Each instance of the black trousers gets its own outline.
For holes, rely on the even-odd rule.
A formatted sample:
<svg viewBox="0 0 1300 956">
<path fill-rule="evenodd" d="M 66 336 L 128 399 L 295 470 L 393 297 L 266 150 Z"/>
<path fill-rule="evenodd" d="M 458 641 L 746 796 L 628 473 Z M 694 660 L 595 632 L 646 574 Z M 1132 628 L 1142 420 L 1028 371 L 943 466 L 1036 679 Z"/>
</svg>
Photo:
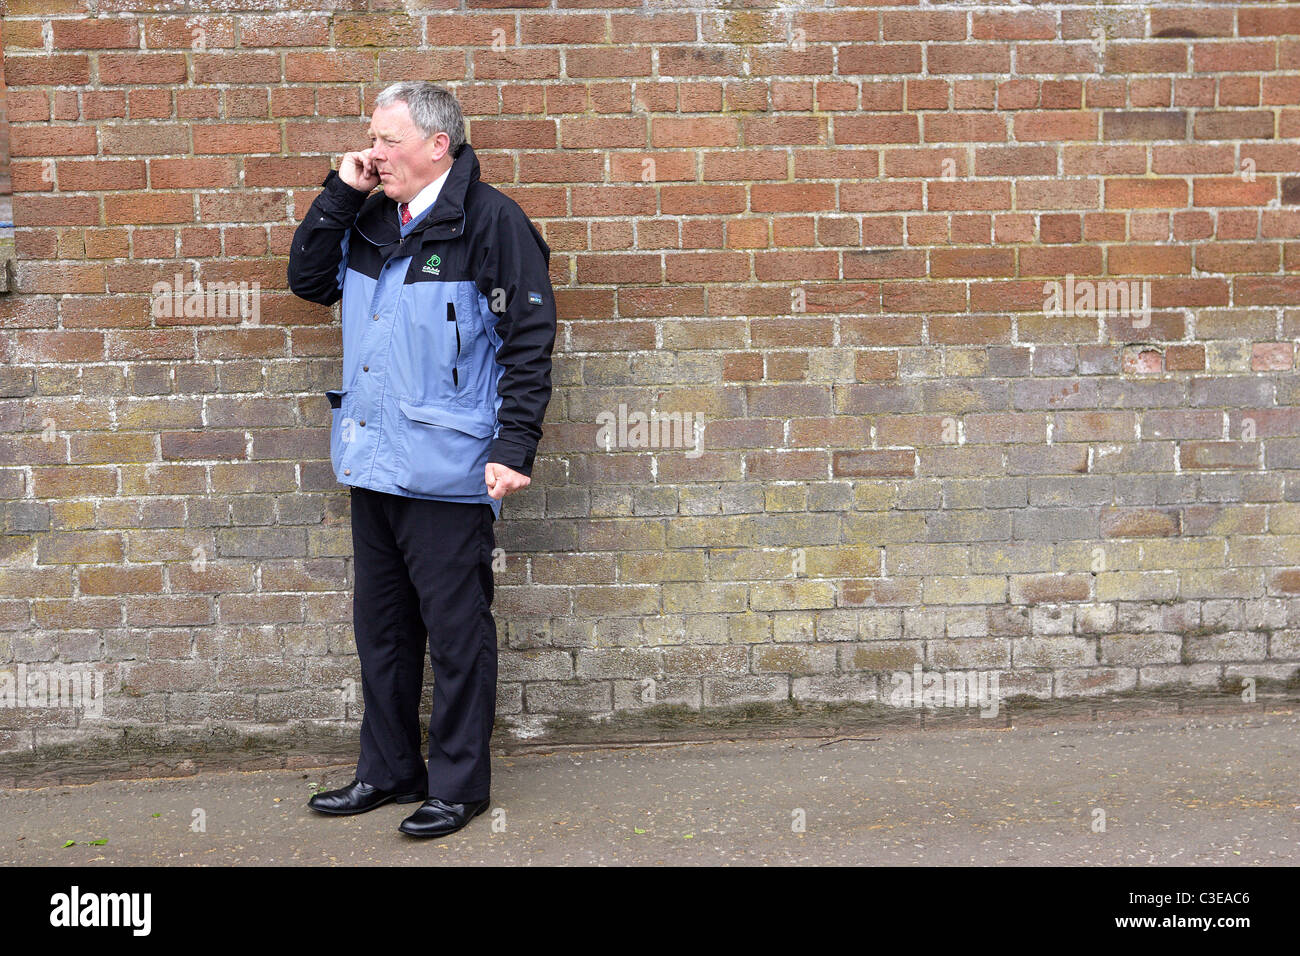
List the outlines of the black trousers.
<svg viewBox="0 0 1300 956">
<path fill-rule="evenodd" d="M 490 607 L 493 596 L 492 553 L 495 547 L 493 508 L 486 504 L 425 500 L 354 487 L 351 491 L 351 515 L 354 552 L 354 630 L 361 667 L 364 705 L 357 778 L 385 790 L 419 791 L 427 780 L 428 796 L 459 803 L 488 799 L 490 784 L 490 739 L 496 713 L 497 633 Z M 419 719 L 427 642 L 434 673 L 427 770 L 421 756 Z"/>
</svg>

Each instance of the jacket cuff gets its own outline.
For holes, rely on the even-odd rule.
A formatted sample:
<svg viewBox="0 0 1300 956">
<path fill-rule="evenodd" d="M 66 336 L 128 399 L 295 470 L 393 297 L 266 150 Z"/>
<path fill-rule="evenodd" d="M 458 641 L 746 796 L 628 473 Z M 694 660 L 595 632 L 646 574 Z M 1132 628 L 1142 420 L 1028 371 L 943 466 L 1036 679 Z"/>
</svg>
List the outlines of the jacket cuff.
<svg viewBox="0 0 1300 956">
<path fill-rule="evenodd" d="M 504 465 L 530 478 L 536 450 L 498 436 L 490 446 L 488 461 Z"/>
<path fill-rule="evenodd" d="M 343 181 L 337 170 L 331 169 L 321 184 L 327 193 L 345 203 L 360 207 L 372 190 L 362 190 L 352 187 Z"/>
</svg>

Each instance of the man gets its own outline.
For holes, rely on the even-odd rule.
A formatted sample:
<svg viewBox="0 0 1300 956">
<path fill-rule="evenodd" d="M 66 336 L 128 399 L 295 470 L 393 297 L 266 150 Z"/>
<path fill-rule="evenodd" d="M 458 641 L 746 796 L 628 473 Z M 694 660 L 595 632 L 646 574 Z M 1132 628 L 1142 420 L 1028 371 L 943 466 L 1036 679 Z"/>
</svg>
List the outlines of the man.
<svg viewBox="0 0 1300 956">
<path fill-rule="evenodd" d="M 549 247 L 517 204 L 479 179 L 479 163 L 465 138 L 460 105 L 447 90 L 427 82 L 403 82 L 380 92 L 370 126 L 371 148 L 344 154 L 294 235 L 288 269 L 290 289 L 302 298 L 328 305 L 342 298 L 343 388 L 327 392 L 332 410 L 331 460 L 337 481 L 350 487 L 355 572 L 354 623 L 365 705 L 356 777 L 348 786 L 311 797 L 309 806 L 326 814 L 355 814 L 389 803 L 423 803 L 398 829 L 413 836 L 436 837 L 457 831 L 489 806 L 490 739 L 495 717 L 497 637 L 492 613 L 494 526 L 504 496 L 528 485 L 551 389 L 550 374 L 556 319 L 548 271 Z M 427 640 L 435 675 L 427 769 L 420 755 L 418 716 Z"/>
</svg>

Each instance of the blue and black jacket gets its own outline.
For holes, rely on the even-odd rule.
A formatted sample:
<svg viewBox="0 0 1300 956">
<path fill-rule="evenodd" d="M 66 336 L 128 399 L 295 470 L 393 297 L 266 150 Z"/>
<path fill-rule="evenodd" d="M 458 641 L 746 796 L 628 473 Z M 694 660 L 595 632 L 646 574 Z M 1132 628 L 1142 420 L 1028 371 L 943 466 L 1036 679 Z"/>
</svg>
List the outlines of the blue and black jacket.
<svg viewBox="0 0 1300 956">
<path fill-rule="evenodd" d="M 420 498 L 488 503 L 498 517 L 501 503 L 486 492 L 485 464 L 493 461 L 530 476 L 551 391 L 551 355 L 556 333 L 556 314 L 548 270 L 550 248 L 517 203 L 480 179 L 480 166 L 468 142 L 460 148 L 434 204 L 419 218 L 400 227 L 396 203 L 380 189 L 371 194 L 348 186 L 333 169 L 294 236 L 288 264 L 289 289 L 304 299 L 329 306 L 342 298 L 343 387 L 326 392 L 332 409 L 331 461 L 339 483 Z"/>
</svg>

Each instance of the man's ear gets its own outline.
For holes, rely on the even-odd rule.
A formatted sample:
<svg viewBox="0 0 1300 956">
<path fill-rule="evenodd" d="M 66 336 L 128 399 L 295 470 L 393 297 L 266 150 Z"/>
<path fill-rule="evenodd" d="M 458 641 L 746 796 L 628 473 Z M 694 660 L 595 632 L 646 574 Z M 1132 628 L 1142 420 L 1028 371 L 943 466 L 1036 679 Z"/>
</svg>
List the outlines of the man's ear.
<svg viewBox="0 0 1300 956">
<path fill-rule="evenodd" d="M 432 162 L 436 162 L 445 156 L 450 152 L 450 138 L 446 133 L 441 131 L 434 134 L 430 158 Z M 442 148 L 442 154 L 437 156 L 440 145 Z"/>
</svg>

